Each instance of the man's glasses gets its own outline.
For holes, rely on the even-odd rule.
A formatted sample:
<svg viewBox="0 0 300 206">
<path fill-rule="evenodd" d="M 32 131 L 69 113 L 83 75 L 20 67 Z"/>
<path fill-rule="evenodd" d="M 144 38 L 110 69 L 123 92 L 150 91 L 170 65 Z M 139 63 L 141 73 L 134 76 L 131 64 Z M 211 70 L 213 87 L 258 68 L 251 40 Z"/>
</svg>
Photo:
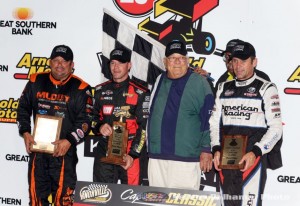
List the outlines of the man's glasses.
<svg viewBox="0 0 300 206">
<path fill-rule="evenodd" d="M 181 56 L 179 57 L 167 57 L 168 61 L 172 63 L 173 63 L 177 60 L 180 62 L 184 62 L 188 59 L 187 58 L 186 56 Z"/>
</svg>

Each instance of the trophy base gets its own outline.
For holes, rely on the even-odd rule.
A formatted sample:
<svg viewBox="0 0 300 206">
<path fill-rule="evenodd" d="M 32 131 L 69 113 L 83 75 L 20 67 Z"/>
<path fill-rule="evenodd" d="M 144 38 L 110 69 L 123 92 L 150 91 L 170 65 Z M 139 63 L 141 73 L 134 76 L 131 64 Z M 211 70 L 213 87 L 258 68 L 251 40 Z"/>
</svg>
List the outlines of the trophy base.
<svg viewBox="0 0 300 206">
<path fill-rule="evenodd" d="M 123 160 L 123 158 L 117 157 L 113 158 L 115 157 L 108 157 L 110 158 L 106 157 L 104 157 L 100 159 L 102 161 L 100 162 L 111 164 L 125 166 L 126 164 Z"/>
</svg>

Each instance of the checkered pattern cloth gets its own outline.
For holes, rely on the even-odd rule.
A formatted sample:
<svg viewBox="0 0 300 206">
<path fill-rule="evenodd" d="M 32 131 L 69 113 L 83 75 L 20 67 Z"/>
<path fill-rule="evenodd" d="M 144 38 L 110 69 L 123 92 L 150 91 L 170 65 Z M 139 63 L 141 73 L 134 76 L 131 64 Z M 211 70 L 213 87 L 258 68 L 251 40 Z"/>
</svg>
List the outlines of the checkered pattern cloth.
<svg viewBox="0 0 300 206">
<path fill-rule="evenodd" d="M 166 70 L 163 63 L 163 59 L 165 55 L 165 46 L 159 42 L 153 39 L 144 33 L 123 21 L 115 16 L 110 12 L 104 8 L 103 22 L 102 27 L 103 25 L 102 53 L 100 56 L 102 72 L 107 79 L 110 79 L 111 77 L 109 66 L 109 55 L 111 51 L 115 48 L 123 48 L 128 50 L 131 54 L 131 59 L 132 67 L 130 71 L 130 76 L 134 79 L 139 79 L 144 81 L 151 85 L 153 85 L 157 76 Z"/>
</svg>

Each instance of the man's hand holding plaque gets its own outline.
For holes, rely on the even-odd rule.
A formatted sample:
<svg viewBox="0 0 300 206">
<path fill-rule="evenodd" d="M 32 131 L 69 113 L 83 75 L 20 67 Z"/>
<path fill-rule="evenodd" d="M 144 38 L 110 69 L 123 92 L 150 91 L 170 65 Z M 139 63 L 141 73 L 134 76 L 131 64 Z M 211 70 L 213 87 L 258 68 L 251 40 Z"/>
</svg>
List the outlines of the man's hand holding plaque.
<svg viewBox="0 0 300 206">
<path fill-rule="evenodd" d="M 101 161 L 107 163 L 119 165 L 126 166 L 127 162 L 126 159 L 127 151 L 128 131 L 125 123 L 121 122 L 123 121 L 123 117 L 130 117 L 129 108 L 129 106 L 123 106 L 119 112 L 115 114 L 116 117 L 120 117 L 120 121 L 113 121 L 112 130 L 110 137 L 109 135 L 107 154 L 106 152 L 106 157 L 101 158 Z"/>
<path fill-rule="evenodd" d="M 45 115 L 41 115 L 37 114 L 35 119 L 35 123 L 33 135 L 34 144 L 30 143 L 30 151 L 46 153 L 53 154 L 55 149 L 55 145 L 53 144 L 52 143 L 59 139 L 61 129 L 62 121 L 62 117 L 58 117 Z"/>
<path fill-rule="evenodd" d="M 247 136 L 243 135 L 224 135 L 222 139 L 221 151 L 220 156 L 218 169 L 243 169 L 244 167 L 244 161 L 241 160 L 244 156 L 246 152 L 247 138 Z M 216 155 L 219 156 L 219 154 Z M 219 157 L 214 157 L 217 158 Z"/>
</svg>

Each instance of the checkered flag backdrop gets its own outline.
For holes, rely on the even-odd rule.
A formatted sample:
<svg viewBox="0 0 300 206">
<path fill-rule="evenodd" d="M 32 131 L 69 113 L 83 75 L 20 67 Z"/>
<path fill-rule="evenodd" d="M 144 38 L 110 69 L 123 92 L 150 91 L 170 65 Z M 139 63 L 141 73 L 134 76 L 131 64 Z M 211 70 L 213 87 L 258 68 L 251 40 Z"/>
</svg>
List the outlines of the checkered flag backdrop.
<svg viewBox="0 0 300 206">
<path fill-rule="evenodd" d="M 105 78 L 110 79 L 111 77 L 109 66 L 109 55 L 111 51 L 115 48 L 123 48 L 128 50 L 131 54 L 131 59 L 132 67 L 130 72 L 130 76 L 134 79 L 139 79 L 144 81 L 151 85 L 153 85 L 157 76 L 165 70 L 163 62 L 164 54 L 165 50 L 165 46 L 159 42 L 153 39 L 141 31 L 128 24 L 115 16 L 110 12 L 104 8 L 103 23 L 102 22 L 103 28 L 102 51 L 101 60 L 102 73 L 104 74 Z"/>
</svg>

